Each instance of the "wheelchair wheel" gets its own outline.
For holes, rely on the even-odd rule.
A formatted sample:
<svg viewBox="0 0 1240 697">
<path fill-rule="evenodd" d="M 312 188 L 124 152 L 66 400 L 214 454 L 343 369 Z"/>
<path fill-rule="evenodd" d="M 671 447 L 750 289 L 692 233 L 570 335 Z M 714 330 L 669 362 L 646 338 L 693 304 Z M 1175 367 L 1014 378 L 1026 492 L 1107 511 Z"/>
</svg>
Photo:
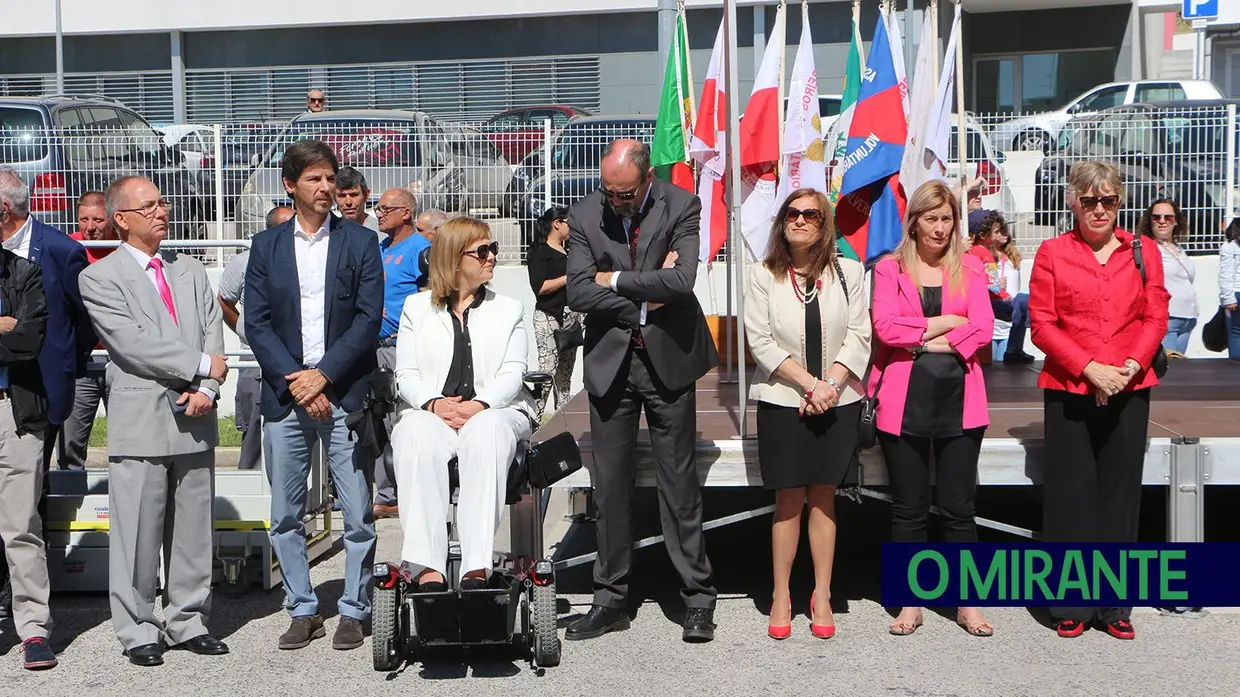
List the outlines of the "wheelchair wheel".
<svg viewBox="0 0 1240 697">
<path fill-rule="evenodd" d="M 388 672 L 399 668 L 404 658 L 404 638 L 400 620 L 400 590 L 399 585 L 395 588 L 387 589 L 376 587 L 373 592 L 372 631 L 373 666 L 376 671 Z"/>
<path fill-rule="evenodd" d="M 554 667 L 560 664 L 561 646 L 557 624 L 556 595 L 554 583 L 544 586 L 533 586 L 530 607 L 530 629 L 532 636 L 532 654 L 533 662 L 536 667 Z"/>
</svg>

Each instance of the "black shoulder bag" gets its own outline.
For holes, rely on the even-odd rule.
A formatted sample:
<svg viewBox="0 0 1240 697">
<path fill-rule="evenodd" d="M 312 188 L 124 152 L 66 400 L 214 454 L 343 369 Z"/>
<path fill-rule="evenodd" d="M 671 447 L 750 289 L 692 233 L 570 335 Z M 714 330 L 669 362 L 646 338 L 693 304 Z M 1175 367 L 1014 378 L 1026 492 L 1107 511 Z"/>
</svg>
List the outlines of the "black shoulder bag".
<svg viewBox="0 0 1240 697">
<path fill-rule="evenodd" d="M 880 375 L 879 381 L 875 390 L 875 395 L 871 397 L 864 390 L 862 394 L 858 436 L 858 447 L 863 450 L 874 447 L 877 440 L 877 432 L 875 420 L 878 403 L 877 395 L 882 383 L 884 375 Z M 846 304 L 848 301 L 848 287 L 841 267 L 837 257 L 834 261 L 834 267 L 844 293 Z"/>
<path fill-rule="evenodd" d="M 1132 244 L 1134 260 L 1140 275 L 1143 289 L 1147 282 L 1142 251 L 1141 235 L 1137 234 L 1133 239 Z M 1160 344 L 1153 358 L 1151 366 L 1156 376 L 1160 378 L 1164 376 L 1168 369 L 1168 358 L 1165 350 Z"/>
</svg>

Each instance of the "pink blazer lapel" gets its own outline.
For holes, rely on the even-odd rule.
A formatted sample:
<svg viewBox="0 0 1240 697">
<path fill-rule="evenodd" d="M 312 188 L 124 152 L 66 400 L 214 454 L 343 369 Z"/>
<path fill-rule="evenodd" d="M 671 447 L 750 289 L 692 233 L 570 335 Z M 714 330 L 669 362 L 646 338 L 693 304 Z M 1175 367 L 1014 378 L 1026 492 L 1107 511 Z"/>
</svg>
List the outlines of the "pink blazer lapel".
<svg viewBox="0 0 1240 697">
<path fill-rule="evenodd" d="M 897 270 L 898 276 L 898 285 L 899 291 L 904 303 L 908 306 L 910 313 L 919 316 L 923 314 L 921 299 L 917 289 L 912 279 L 907 273 Z"/>
</svg>

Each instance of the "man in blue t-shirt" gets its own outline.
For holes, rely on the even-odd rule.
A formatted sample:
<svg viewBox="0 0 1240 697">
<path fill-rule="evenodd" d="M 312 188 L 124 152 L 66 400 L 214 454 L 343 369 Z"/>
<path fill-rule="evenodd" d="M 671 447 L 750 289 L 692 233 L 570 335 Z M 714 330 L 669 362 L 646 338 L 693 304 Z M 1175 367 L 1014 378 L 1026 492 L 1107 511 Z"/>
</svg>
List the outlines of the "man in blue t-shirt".
<svg viewBox="0 0 1240 697">
<path fill-rule="evenodd" d="M 416 231 L 414 223 L 418 215 L 416 197 L 405 188 L 393 188 L 383 193 L 375 210 L 378 217 L 380 231 L 386 236 L 379 244 L 384 269 L 385 293 L 382 320 L 378 340 L 378 360 L 380 367 L 394 369 L 396 358 L 396 343 L 401 314 L 406 300 L 409 296 L 417 293 L 421 274 L 418 263 L 419 254 L 430 245 L 430 241 Z M 378 519 L 398 516 L 394 470 L 390 445 L 375 464 L 375 491 L 374 517 Z M 390 436 L 392 425 L 390 418 L 385 425 Z"/>
</svg>

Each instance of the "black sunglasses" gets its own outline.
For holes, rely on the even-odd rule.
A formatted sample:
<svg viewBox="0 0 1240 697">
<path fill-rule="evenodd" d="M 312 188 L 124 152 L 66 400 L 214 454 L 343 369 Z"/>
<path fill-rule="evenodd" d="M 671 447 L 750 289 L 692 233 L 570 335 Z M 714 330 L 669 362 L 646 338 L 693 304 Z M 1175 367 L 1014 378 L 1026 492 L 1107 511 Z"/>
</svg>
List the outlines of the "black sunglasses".
<svg viewBox="0 0 1240 697">
<path fill-rule="evenodd" d="M 480 261 L 485 261 L 488 255 L 494 255 L 497 259 L 499 252 L 499 244 L 496 240 L 488 244 L 479 245 L 476 249 L 466 250 L 463 254 L 475 257 Z"/>
<path fill-rule="evenodd" d="M 812 225 L 817 225 L 822 221 L 823 217 L 822 212 L 817 209 L 810 209 L 802 210 L 789 207 L 785 216 L 786 222 L 790 224 L 796 222 L 800 217 L 804 216 L 806 222 Z"/>
<path fill-rule="evenodd" d="M 1109 195 L 1100 197 L 1086 196 L 1078 198 L 1080 203 L 1085 211 L 1092 211 L 1101 203 L 1105 211 L 1114 211 L 1118 206 L 1120 200 L 1118 196 Z"/>
<path fill-rule="evenodd" d="M 601 186 L 599 190 L 605 198 L 626 201 L 635 199 L 638 193 L 638 189 L 624 192 L 616 192 Z"/>
</svg>

